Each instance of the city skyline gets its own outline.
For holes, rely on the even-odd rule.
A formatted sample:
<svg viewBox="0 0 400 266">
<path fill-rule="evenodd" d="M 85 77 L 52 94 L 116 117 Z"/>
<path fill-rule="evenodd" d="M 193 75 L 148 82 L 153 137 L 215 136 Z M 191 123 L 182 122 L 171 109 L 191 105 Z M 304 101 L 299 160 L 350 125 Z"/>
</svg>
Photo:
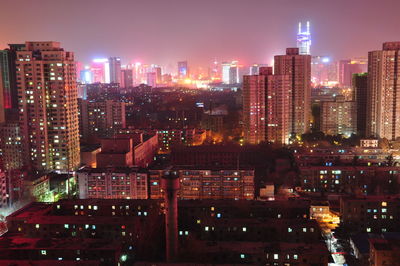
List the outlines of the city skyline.
<svg viewBox="0 0 400 266">
<path fill-rule="evenodd" d="M 0 38 L 0 47 L 5 48 L 8 43 L 19 43 L 28 40 L 58 40 L 68 49 L 76 52 L 77 61 L 88 63 L 95 58 L 120 56 L 123 64 L 134 61 L 158 64 L 174 68 L 177 61 L 187 60 L 192 67 L 207 66 L 216 58 L 219 62 L 237 60 L 245 64 L 262 63 L 270 64 L 274 55 L 283 54 L 285 47 L 296 47 L 297 26 L 299 22 L 311 21 L 312 45 L 311 54 L 329 56 L 338 60 L 352 57 L 367 56 L 368 51 L 378 49 L 383 42 L 394 41 L 392 36 L 398 36 L 400 32 L 396 18 L 395 7 L 400 7 L 400 3 L 392 0 L 365 3 L 365 1 L 336 1 L 332 3 L 306 0 L 293 2 L 283 1 L 277 3 L 253 0 L 245 3 L 233 0 L 213 2 L 207 1 L 186 2 L 177 0 L 166 3 L 159 1 L 133 2 L 120 0 L 116 2 L 97 1 L 95 6 L 93 1 L 63 1 L 55 3 L 45 0 L 40 0 L 41 4 L 32 7 L 23 0 L 11 1 L 5 0 L 2 6 L 5 14 L 0 19 L 1 25 L 13 25 L 13 27 L 3 27 L 3 34 Z M 31 27 L 41 29 L 33 32 L 14 16 L 9 8 L 17 8 L 26 19 L 32 22 Z M 385 20 L 374 19 L 375 12 L 385 13 Z M 94 19 L 89 19 L 88 11 L 96 15 Z"/>
</svg>

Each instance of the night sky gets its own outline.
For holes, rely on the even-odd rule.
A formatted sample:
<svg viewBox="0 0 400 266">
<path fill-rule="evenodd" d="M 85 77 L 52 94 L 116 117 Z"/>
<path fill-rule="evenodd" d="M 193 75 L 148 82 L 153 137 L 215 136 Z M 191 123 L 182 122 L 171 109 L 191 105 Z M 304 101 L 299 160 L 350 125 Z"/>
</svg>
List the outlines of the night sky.
<svg viewBox="0 0 400 266">
<path fill-rule="evenodd" d="M 381 48 L 382 42 L 400 40 L 400 0 L 166 0 L 0 0 L 0 48 L 5 48 L 7 43 L 17 43 L 29 40 L 53 40 L 60 41 L 63 47 L 76 53 L 77 60 L 87 62 L 96 57 L 121 56 L 124 64 L 136 60 L 144 62 L 176 66 L 176 61 L 187 59 L 191 65 L 209 65 L 215 58 L 219 61 L 237 59 L 247 64 L 256 63 L 270 63 L 273 55 L 283 53 L 286 47 L 294 47 L 296 43 L 297 22 L 310 20 L 313 38 L 312 55 L 327 55 L 339 59 L 356 56 L 366 56 L 368 51 Z"/>
</svg>

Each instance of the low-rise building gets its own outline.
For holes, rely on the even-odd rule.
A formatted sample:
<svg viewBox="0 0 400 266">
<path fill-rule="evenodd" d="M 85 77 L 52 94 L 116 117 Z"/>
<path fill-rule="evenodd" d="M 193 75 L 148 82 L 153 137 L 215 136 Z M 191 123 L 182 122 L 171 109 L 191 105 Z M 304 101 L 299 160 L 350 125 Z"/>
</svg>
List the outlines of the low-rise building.
<svg viewBox="0 0 400 266">
<path fill-rule="evenodd" d="M 342 197 L 340 203 L 340 216 L 341 222 L 340 226 L 352 233 L 362 232 L 375 233 L 395 232 L 399 231 L 400 221 L 398 218 L 400 214 L 400 197 L 378 196 L 367 196 L 365 197 Z"/>
<path fill-rule="evenodd" d="M 234 169 L 230 168 L 188 167 L 178 167 L 173 170 L 177 170 L 180 180 L 180 190 L 178 194 L 181 199 L 254 199 L 254 169 Z M 165 170 L 149 170 L 150 184 L 150 198 L 155 199 L 162 198 L 163 194 L 161 186 L 161 180 Z"/>
<path fill-rule="evenodd" d="M 136 168 L 85 168 L 77 172 L 79 187 L 79 197 L 82 199 L 94 198 L 105 199 L 148 199 L 148 177 L 147 173 L 141 172 Z"/>
</svg>

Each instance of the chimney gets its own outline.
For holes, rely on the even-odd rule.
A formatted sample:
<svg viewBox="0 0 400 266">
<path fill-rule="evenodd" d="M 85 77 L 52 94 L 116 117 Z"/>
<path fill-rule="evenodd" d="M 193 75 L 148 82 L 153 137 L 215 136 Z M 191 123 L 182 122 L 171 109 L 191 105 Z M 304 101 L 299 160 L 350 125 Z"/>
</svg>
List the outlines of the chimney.
<svg viewBox="0 0 400 266">
<path fill-rule="evenodd" d="M 179 175 L 177 171 L 168 170 L 163 173 L 162 181 L 161 180 L 164 191 L 165 210 L 165 219 L 166 241 L 166 258 L 167 262 L 173 262 L 177 260 L 178 246 L 178 196 L 177 194 L 180 187 Z"/>
</svg>

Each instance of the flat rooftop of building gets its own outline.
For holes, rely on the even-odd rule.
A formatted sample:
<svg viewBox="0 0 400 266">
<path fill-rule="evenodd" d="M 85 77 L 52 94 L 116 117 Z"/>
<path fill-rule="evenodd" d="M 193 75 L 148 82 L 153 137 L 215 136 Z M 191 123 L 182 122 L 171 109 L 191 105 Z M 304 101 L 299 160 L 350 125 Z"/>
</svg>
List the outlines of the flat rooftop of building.
<svg viewBox="0 0 400 266">
<path fill-rule="evenodd" d="M 94 144 L 90 145 L 85 145 L 80 147 L 80 152 L 93 152 L 101 148 L 101 145 L 99 144 Z"/>
<path fill-rule="evenodd" d="M 79 173 L 124 173 L 128 174 L 133 172 L 138 173 L 146 173 L 147 171 L 146 169 L 138 167 L 107 167 L 97 168 L 85 167 L 77 171 Z"/>
</svg>

